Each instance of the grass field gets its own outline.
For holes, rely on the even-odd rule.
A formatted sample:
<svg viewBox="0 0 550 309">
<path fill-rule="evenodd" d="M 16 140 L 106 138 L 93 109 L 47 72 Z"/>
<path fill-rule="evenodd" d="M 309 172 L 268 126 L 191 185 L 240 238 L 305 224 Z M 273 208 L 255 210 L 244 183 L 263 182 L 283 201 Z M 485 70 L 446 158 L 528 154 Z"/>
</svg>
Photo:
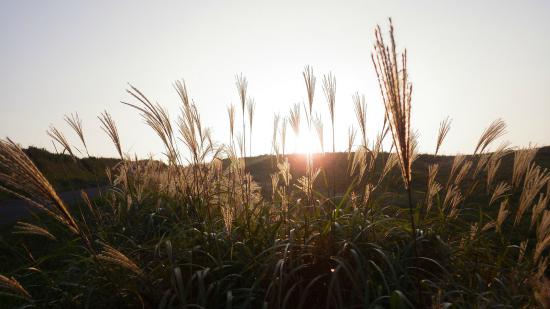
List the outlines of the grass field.
<svg viewBox="0 0 550 309">
<path fill-rule="evenodd" d="M 115 122 L 107 112 L 99 116 L 102 125 L 120 158 L 75 160 L 73 147 L 55 127 L 49 133 L 69 156 L 42 154 L 43 162 L 32 155 L 37 149 L 25 152 L 9 140 L 0 140 L 0 188 L 33 204 L 44 214 L 2 229 L 0 241 L 0 306 L 53 307 L 218 308 L 526 308 L 550 306 L 550 287 L 548 251 L 550 244 L 550 171 L 550 147 L 517 149 L 496 143 L 507 127 L 502 120 L 493 121 L 481 135 L 472 154 L 451 157 L 437 155 L 451 127 L 449 119 L 442 121 L 434 153 L 418 155 L 410 117 L 412 89 L 407 70 L 406 52 L 396 52 L 393 31 L 385 38 L 377 27 L 373 58 L 387 117 L 375 140 L 367 139 L 365 101 L 360 95 L 353 96 L 358 130 L 350 130 L 348 151 L 286 155 L 286 134 L 299 134 L 301 121 L 309 131 L 318 133 L 319 142 L 329 148 L 335 141 L 323 141 L 323 123 L 314 116 L 317 108 L 328 108 L 332 119 L 326 126 L 334 131 L 334 119 L 336 82 L 333 75 L 325 75 L 321 83 L 325 106 L 315 94 L 316 77 L 311 66 L 302 71 L 308 102 L 292 109 L 287 117 L 274 119 L 273 155 L 247 158 L 252 146 L 246 140 L 252 133 L 255 105 L 247 96 L 247 80 L 242 74 L 235 77 L 240 106 L 227 107 L 230 140 L 220 146 L 205 127 L 183 81 L 174 83 L 183 108 L 175 126 L 164 107 L 154 104 L 134 86 L 127 90 L 134 100 L 125 104 L 137 110 L 163 143 L 164 162 L 134 159 L 124 152 Z M 94 201 L 83 195 L 82 202 L 67 206 L 56 192 L 68 186 L 78 186 L 104 180 L 109 189 Z M 85 136 L 76 116 L 68 121 L 86 149 Z M 236 114 L 243 114 L 242 123 L 236 123 Z"/>
</svg>

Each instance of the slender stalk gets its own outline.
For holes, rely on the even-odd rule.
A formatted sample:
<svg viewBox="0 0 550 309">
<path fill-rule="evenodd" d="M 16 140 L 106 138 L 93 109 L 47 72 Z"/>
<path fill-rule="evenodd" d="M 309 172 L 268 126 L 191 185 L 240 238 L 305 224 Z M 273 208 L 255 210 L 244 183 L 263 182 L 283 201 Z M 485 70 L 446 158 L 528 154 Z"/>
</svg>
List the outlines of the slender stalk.
<svg viewBox="0 0 550 309">
<path fill-rule="evenodd" d="M 336 166 L 337 156 L 335 150 L 335 137 L 334 120 L 332 123 L 332 149 L 333 147 L 332 154 L 331 170 L 332 180 L 332 197 L 334 198 L 336 194 L 335 190 L 336 182 L 335 184 L 336 178 Z"/>
<path fill-rule="evenodd" d="M 408 196 L 409 209 L 410 221 L 412 230 L 411 235 L 413 239 L 414 249 L 416 257 L 418 257 L 418 253 L 416 237 L 416 226 L 414 218 L 414 209 L 412 197 L 412 188 L 409 184 L 408 190 L 407 188 Z"/>
<path fill-rule="evenodd" d="M 416 232 L 416 227 L 414 217 L 414 209 L 412 197 L 412 186 L 410 182 L 407 190 L 408 194 L 409 210 L 411 226 L 412 230 L 413 246 L 415 257 L 415 263 L 417 263 L 419 254 L 418 251 Z M 420 279 L 416 276 L 417 291 L 417 295 L 419 306 L 419 307 L 423 307 L 423 305 L 421 285 Z"/>
<path fill-rule="evenodd" d="M 246 158 L 246 137 L 245 120 L 245 112 L 243 108 L 242 115 L 243 121 L 242 121 L 243 139 L 242 153 L 243 159 Z"/>
<path fill-rule="evenodd" d="M 311 133 L 311 129 L 313 113 L 312 112 L 314 95 L 315 91 L 316 77 L 314 76 L 312 67 L 306 66 L 302 74 L 306 85 L 306 89 L 308 97 L 308 108 L 305 108 L 306 112 L 306 118 L 308 126 L 308 133 Z M 312 173 L 313 165 L 313 157 L 309 149 L 306 158 L 307 186 L 307 206 L 308 208 L 313 206 L 312 192 L 313 190 L 313 177 Z M 308 234 L 308 227 L 307 208 L 304 214 L 305 223 L 304 240 L 304 245 Z"/>
</svg>

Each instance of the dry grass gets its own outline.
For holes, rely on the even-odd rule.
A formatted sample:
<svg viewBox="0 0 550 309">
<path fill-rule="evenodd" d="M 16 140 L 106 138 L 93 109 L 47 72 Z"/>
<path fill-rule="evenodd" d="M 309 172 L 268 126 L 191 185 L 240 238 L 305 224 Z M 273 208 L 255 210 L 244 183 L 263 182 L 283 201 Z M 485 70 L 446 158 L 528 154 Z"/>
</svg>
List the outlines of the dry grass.
<svg viewBox="0 0 550 309">
<path fill-rule="evenodd" d="M 391 130 L 393 143 L 398 155 L 404 186 L 408 193 L 409 213 L 415 257 L 418 257 L 418 247 L 416 241 L 416 227 L 414 215 L 414 204 L 412 200 L 412 165 L 415 155 L 414 151 L 416 142 L 414 137 L 411 133 L 411 119 L 410 115 L 411 111 L 412 85 L 408 80 L 407 61 L 407 51 L 403 50 L 399 62 L 396 47 L 393 24 L 390 18 L 390 32 L 389 30 L 390 41 L 389 46 L 385 43 L 379 25 L 375 30 L 375 39 L 374 52 L 371 57 L 374 65 L 385 109 L 385 117 Z M 421 303 L 421 297 L 419 293 L 418 299 Z M 417 281 L 417 286 L 420 287 L 420 281 Z"/>
<path fill-rule="evenodd" d="M 496 119 L 498 120 L 493 121 L 490 125 L 482 134 L 474 151 L 474 154 L 483 153 L 492 142 L 498 138 L 505 134 L 506 126 L 505 122 L 501 119 Z"/>
<path fill-rule="evenodd" d="M 33 298 L 31 296 L 24 287 L 14 278 L 13 277 L 9 278 L 5 276 L 1 275 L 0 276 L 0 289 L 3 289 L 9 291 L 14 295 L 29 300 Z"/>
<path fill-rule="evenodd" d="M 273 126 L 272 145 L 273 153 L 277 156 L 277 160 L 280 153 L 280 150 L 278 141 L 279 131 L 280 115 L 278 114 L 274 114 L 273 122 Z"/>
<path fill-rule="evenodd" d="M 242 73 L 240 74 L 235 76 L 236 81 L 236 85 L 238 92 L 241 105 L 243 112 L 245 109 L 245 105 L 247 97 L 248 82 L 246 78 L 247 77 L 244 77 Z"/>
<path fill-rule="evenodd" d="M 28 223 L 22 222 L 17 222 L 17 223 L 14 227 L 14 232 L 12 233 L 23 234 L 27 234 L 43 236 L 49 239 L 53 240 L 57 240 L 55 236 L 50 233 L 47 229 Z"/>
<path fill-rule="evenodd" d="M 211 136 L 210 129 L 202 126 L 201 118 L 196 105 L 189 100 L 186 87 L 184 82 L 176 82 L 176 89 L 182 101 L 183 106 L 181 110 L 181 115 L 178 119 L 178 128 L 180 135 L 180 139 L 186 147 L 191 157 L 186 159 L 190 165 L 197 165 L 205 163 L 208 155 L 215 153 L 215 146 L 212 141 Z M 174 158 L 180 158 L 180 151 L 174 146 Z"/>
<path fill-rule="evenodd" d="M 49 182 L 24 152 L 16 144 L 9 140 L 0 140 L 0 182 L 1 184 L 0 189 L 24 199 L 39 209 L 43 210 L 68 227 L 73 233 L 79 233 L 80 229 L 75 220 L 64 203 L 53 188 Z"/>
<path fill-rule="evenodd" d="M 246 158 L 246 130 L 245 125 L 246 121 L 245 118 L 245 114 L 247 94 L 248 83 L 246 77 L 244 77 L 241 72 L 241 74 L 235 76 L 236 80 L 236 84 L 239 96 L 241 102 L 242 112 L 242 146 L 241 150 L 244 158 L 245 156 Z"/>
<path fill-rule="evenodd" d="M 501 159 L 492 159 L 488 161 L 487 170 L 487 189 L 491 188 L 491 187 L 501 163 Z"/>
<path fill-rule="evenodd" d="M 316 79 L 313 72 L 313 68 L 309 66 L 306 66 L 302 74 L 305 82 L 308 100 L 308 113 L 305 113 L 309 120 L 310 119 L 312 115 L 313 109 L 313 103 L 315 91 Z"/>
<path fill-rule="evenodd" d="M 229 206 L 222 206 L 221 211 L 225 228 L 228 235 L 231 235 L 234 217 L 235 216 L 234 212 L 234 208 Z"/>
<path fill-rule="evenodd" d="M 49 136 L 63 147 L 63 154 L 66 150 L 69 154 L 74 160 L 76 157 L 73 152 L 70 144 L 62 132 L 60 131 L 52 125 L 50 125 L 48 132 L 47 130 L 47 135 Z"/>
<path fill-rule="evenodd" d="M 359 125 L 359 129 L 361 133 L 361 139 L 363 147 L 367 147 L 368 141 L 367 143 L 366 121 L 367 117 L 366 116 L 366 112 L 367 106 L 365 100 L 365 96 L 363 95 L 360 96 L 357 92 L 352 97 L 354 104 L 354 108 L 357 121 Z"/>
<path fill-rule="evenodd" d="M 523 189 L 520 196 L 519 204 L 515 219 L 514 225 L 518 225 L 522 219 L 523 215 L 528 208 L 532 206 L 532 203 L 536 196 L 547 184 L 550 179 L 550 175 L 547 170 L 533 164 L 532 164 L 526 172 L 525 177 Z"/>
<path fill-rule="evenodd" d="M 436 177 L 439 170 L 439 165 L 437 164 L 431 164 L 428 169 L 428 173 L 427 188 L 425 203 L 426 203 L 426 212 L 430 212 L 433 202 L 433 198 L 441 191 L 442 187 L 436 180 Z"/>
<path fill-rule="evenodd" d="M 525 148 L 527 149 L 522 149 L 515 152 L 514 157 L 513 171 L 512 182 L 512 186 L 515 187 L 519 186 L 523 177 L 527 172 L 532 163 L 537 152 L 537 148 Z"/>
<path fill-rule="evenodd" d="M 64 118 L 66 122 L 75 132 L 79 138 L 84 147 L 87 156 L 89 157 L 89 154 L 84 135 L 82 120 L 79 118 L 78 113 L 74 113 L 69 116 L 65 115 Z"/>
<path fill-rule="evenodd" d="M 348 144 L 347 151 L 349 155 L 347 156 L 351 155 L 354 143 L 356 138 L 357 130 L 352 124 L 348 129 Z"/>
<path fill-rule="evenodd" d="M 101 127 L 103 131 L 107 134 L 115 146 L 117 152 L 122 161 L 124 158 L 120 138 L 116 124 L 109 113 L 105 110 L 98 118 L 100 121 L 102 126 Z"/>
<path fill-rule="evenodd" d="M 501 229 L 504 222 L 510 213 L 510 209 L 509 211 L 508 206 L 509 202 L 507 198 L 500 203 L 499 211 L 497 217 L 497 221 L 496 228 L 498 232 L 501 232 Z"/>
<path fill-rule="evenodd" d="M 135 87 L 129 84 L 130 88 L 126 92 L 139 102 L 136 104 L 121 102 L 124 104 L 134 108 L 140 111 L 141 115 L 145 122 L 157 135 L 161 140 L 165 148 L 165 154 L 168 160 L 169 164 L 174 165 L 181 163 L 179 162 L 178 153 L 176 149 L 174 131 L 167 110 L 157 103 L 155 104 L 150 101 L 146 96 Z M 175 86 L 177 89 L 179 94 L 182 95 L 181 90 L 186 94 L 185 87 L 185 83 L 177 82 Z M 182 97 L 183 102 L 188 102 L 188 97 Z"/>
<path fill-rule="evenodd" d="M 412 87 L 408 80 L 407 61 L 407 53 L 405 49 L 402 54 L 398 63 L 393 25 L 390 18 L 390 44 L 388 47 L 384 42 L 379 25 L 375 31 L 376 42 L 374 47 L 375 51 L 372 57 L 380 88 L 386 112 L 386 117 L 390 125 L 395 148 L 399 156 L 399 160 L 403 179 L 406 188 L 410 188 L 412 157 L 413 153 L 410 118 L 411 109 Z"/>
<path fill-rule="evenodd" d="M 233 144 L 233 142 L 235 134 L 235 106 L 236 105 L 232 104 L 227 107 L 227 111 L 229 120 L 229 124 L 230 134 L 231 144 Z"/>
<path fill-rule="evenodd" d="M 333 76 L 331 72 L 323 77 L 323 89 L 327 102 L 331 119 L 332 135 L 332 152 L 335 152 L 335 134 L 334 130 L 335 122 L 335 110 L 336 88 L 336 79 L 334 75 Z"/>
<path fill-rule="evenodd" d="M 540 194 L 539 197 L 538 202 L 533 206 L 532 210 L 531 223 L 531 227 L 535 227 L 540 216 L 546 208 L 547 204 L 548 206 L 549 199 L 548 195 Z"/>
<path fill-rule="evenodd" d="M 507 195 L 505 194 L 511 190 L 511 186 L 505 182 L 500 182 L 495 188 L 491 196 L 489 203 L 489 205 L 491 205 L 498 200 L 505 196 Z"/>
<path fill-rule="evenodd" d="M 450 130 L 452 120 L 448 117 L 440 123 L 440 128 L 439 128 L 437 140 L 436 145 L 435 155 L 437 156 L 445 138 Z"/>
<path fill-rule="evenodd" d="M 100 254 L 96 255 L 97 259 L 111 264 L 116 265 L 124 269 L 128 270 L 140 277 L 143 273 L 139 266 L 133 261 L 121 252 L 118 250 L 104 243 L 102 243 L 103 250 Z"/>
<path fill-rule="evenodd" d="M 247 108 L 249 123 L 249 154 L 251 157 L 252 153 L 252 139 L 253 123 L 255 112 L 256 104 L 254 99 L 250 98 L 248 98 L 247 103 Z"/>
<path fill-rule="evenodd" d="M 463 181 L 470 171 L 470 170 L 472 166 L 472 162 L 468 160 L 466 160 L 461 166 L 461 167 L 458 171 L 455 178 L 454 179 L 454 185 L 458 187 L 460 187 Z"/>
<path fill-rule="evenodd" d="M 299 103 L 295 103 L 290 110 L 289 115 L 289 121 L 295 135 L 297 138 L 300 134 L 301 114 L 300 112 L 301 108 Z"/>
<path fill-rule="evenodd" d="M 535 263 L 538 262 L 541 257 L 543 252 L 550 246 L 550 210 L 543 210 L 541 221 L 538 226 L 536 232 L 537 241 L 533 258 Z"/>
<path fill-rule="evenodd" d="M 444 209 L 448 214 L 450 218 L 455 218 L 459 215 L 459 210 L 458 206 L 464 201 L 464 197 L 462 193 L 458 187 L 452 184 L 451 187 L 447 189 L 443 202 Z"/>
<path fill-rule="evenodd" d="M 447 188 L 450 186 L 452 179 L 454 179 L 456 174 L 459 170 L 465 161 L 466 160 L 466 156 L 462 155 L 456 155 L 453 160 L 452 166 L 450 172 L 449 177 L 448 177 L 446 186 Z"/>
<path fill-rule="evenodd" d="M 313 118 L 313 124 L 318 137 L 321 148 L 321 152 L 325 153 L 324 140 L 324 127 L 322 119 L 320 115 L 318 114 L 316 114 Z"/>
</svg>

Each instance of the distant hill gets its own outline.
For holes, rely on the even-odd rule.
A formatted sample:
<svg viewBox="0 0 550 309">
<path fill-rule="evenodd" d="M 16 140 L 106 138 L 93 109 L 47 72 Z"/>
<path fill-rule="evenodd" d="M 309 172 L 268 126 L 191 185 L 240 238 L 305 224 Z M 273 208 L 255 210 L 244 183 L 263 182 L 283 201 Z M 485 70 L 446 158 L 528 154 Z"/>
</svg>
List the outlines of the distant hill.
<svg viewBox="0 0 550 309">
<path fill-rule="evenodd" d="M 325 193 L 334 186 L 334 191 L 338 194 L 344 194 L 352 180 L 349 174 L 347 153 L 314 154 L 314 165 L 317 167 L 321 166 L 325 172 L 324 177 L 322 173 L 316 182 L 316 190 Z M 444 185 L 448 178 L 455 156 L 436 156 L 425 154 L 420 154 L 413 164 L 413 190 L 425 192 L 426 186 L 428 166 L 433 163 L 438 163 L 440 168 L 436 179 Z M 270 176 L 275 170 L 275 158 L 270 154 L 246 159 L 246 165 L 256 182 L 260 184 L 264 195 L 271 195 L 271 180 Z M 385 195 L 394 202 L 404 202 L 403 196 L 404 192 L 399 168 L 395 167 L 386 177 L 381 186 Z M 514 152 L 509 152 L 503 159 L 496 176 L 495 181 L 505 180 L 509 182 L 512 173 Z M 287 156 L 290 164 L 293 181 L 305 174 L 305 156 L 292 154 Z M 550 146 L 540 147 L 535 158 L 535 162 L 542 167 L 550 169 Z M 380 172 L 382 168 L 382 164 L 386 161 L 388 154 L 384 153 L 378 156 L 375 171 Z M 486 178 L 486 173 L 482 172 L 481 176 Z"/>
<path fill-rule="evenodd" d="M 30 147 L 24 150 L 57 190 L 64 191 L 104 185 L 107 181 L 105 169 L 118 163 L 119 159 L 90 157 L 75 160 L 71 156 L 64 154 L 55 154 L 40 148 Z M 347 153 L 314 154 L 314 166 L 322 167 L 325 173 L 320 175 L 316 183 L 316 189 L 321 192 L 327 192 L 333 188 L 338 195 L 344 193 L 351 181 L 348 171 L 348 157 Z M 439 181 L 445 181 L 450 171 L 454 156 L 437 156 L 421 154 L 413 164 L 413 190 L 424 191 L 426 186 L 427 171 L 429 164 L 436 162 L 441 166 L 438 176 Z M 255 181 L 261 185 L 263 195 L 271 196 L 271 180 L 270 176 L 276 169 L 275 157 L 271 155 L 261 155 L 261 156 L 246 158 L 247 169 L 252 175 Z M 399 169 L 395 167 L 383 183 L 384 191 L 388 195 L 399 200 L 399 195 L 403 193 Z M 305 174 L 305 157 L 300 154 L 287 155 L 291 167 L 292 183 Z M 510 179 L 513 163 L 513 152 L 504 157 L 496 179 Z M 550 146 L 539 148 L 535 162 L 544 168 L 550 168 Z M 383 152 L 379 157 L 375 171 L 380 171 L 383 163 L 386 159 L 388 154 Z M 8 196 L 0 191 L 0 199 L 4 199 Z"/>
<path fill-rule="evenodd" d="M 100 158 L 92 157 L 79 159 L 75 159 L 69 155 L 63 154 L 54 154 L 44 149 L 32 147 L 23 150 L 43 173 L 46 177 L 58 191 L 64 191 L 73 190 L 104 185 L 107 181 L 105 170 L 108 167 L 112 167 L 120 160 L 109 158 Z M 0 191 L 0 200 L 11 197 Z"/>
</svg>

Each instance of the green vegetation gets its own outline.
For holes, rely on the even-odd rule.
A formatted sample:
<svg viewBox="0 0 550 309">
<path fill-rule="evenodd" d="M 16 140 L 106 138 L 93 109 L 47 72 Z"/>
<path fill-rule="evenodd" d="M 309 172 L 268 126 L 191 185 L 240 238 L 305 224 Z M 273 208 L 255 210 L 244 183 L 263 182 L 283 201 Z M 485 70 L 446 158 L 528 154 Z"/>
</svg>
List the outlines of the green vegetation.
<svg viewBox="0 0 550 309">
<path fill-rule="evenodd" d="M 228 107 L 230 139 L 227 145 L 216 146 L 208 129 L 203 127 L 197 107 L 190 101 L 185 82 L 174 83 L 182 102 L 182 112 L 175 127 L 165 109 L 151 101 L 134 86 L 128 90 L 134 101 L 126 104 L 137 110 L 163 143 L 166 164 L 151 160 L 137 161 L 124 154 L 116 124 L 107 111 L 100 116 L 102 127 L 116 147 L 120 160 L 106 170 L 109 190 L 95 201 L 84 195 L 81 204 L 66 205 L 41 171 L 15 143 L 0 140 L 0 189 L 26 199 L 47 214 L 15 225 L 2 234 L 0 265 L 0 304 L 5 306 L 66 307 L 228 308 L 477 308 L 496 307 L 527 308 L 549 305 L 548 250 L 550 243 L 550 212 L 547 208 L 550 190 L 549 148 L 512 150 L 506 143 L 490 151 L 494 141 L 505 133 L 505 123 L 498 119 L 482 133 L 473 155 L 449 157 L 437 156 L 451 125 L 449 120 L 442 121 L 434 156 L 418 155 L 410 121 L 411 88 L 406 68 L 406 53 L 396 53 L 392 27 L 388 45 L 377 28 L 373 58 L 386 110 L 386 122 L 373 142 L 367 139 L 365 99 L 358 94 L 354 96 L 360 142 L 355 145 L 356 130 L 350 128 L 348 152 L 340 153 L 286 155 L 287 122 L 298 135 L 302 118 L 310 131 L 316 131 L 323 146 L 323 124 L 315 114 L 315 74 L 309 66 L 303 72 L 308 98 L 303 110 L 293 107 L 289 119 L 274 117 L 273 155 L 246 159 L 245 116 L 249 115 L 248 134 L 252 134 L 254 101 L 247 96 L 248 82 L 242 75 L 237 76 L 237 87 L 241 102 L 243 135 L 235 134 L 235 106 Z M 322 84 L 334 125 L 336 79 L 328 74 Z M 51 136 L 71 155 L 71 147 L 59 130 L 50 128 Z M 68 121 L 86 149 L 84 135 L 76 115 Z"/>
</svg>

